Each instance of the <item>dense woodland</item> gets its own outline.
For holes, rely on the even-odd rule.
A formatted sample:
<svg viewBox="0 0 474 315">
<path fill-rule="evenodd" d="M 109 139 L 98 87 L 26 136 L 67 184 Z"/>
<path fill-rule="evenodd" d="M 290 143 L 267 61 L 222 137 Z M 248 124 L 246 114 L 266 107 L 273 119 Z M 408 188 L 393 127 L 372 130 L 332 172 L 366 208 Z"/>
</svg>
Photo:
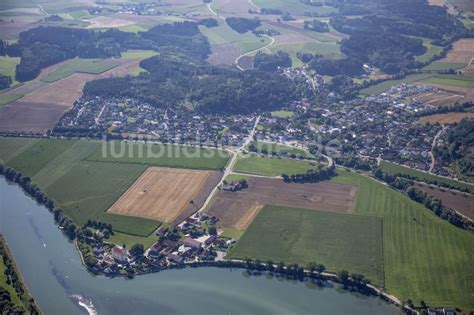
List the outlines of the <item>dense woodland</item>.
<svg viewBox="0 0 474 315">
<path fill-rule="evenodd" d="M 7 76 L 0 74 L 0 89 L 5 89 L 10 87 L 12 83 L 12 80 L 10 76 Z"/>
<path fill-rule="evenodd" d="M 317 20 L 313 20 L 311 21 L 304 21 L 304 29 L 312 31 L 321 32 L 329 32 L 329 27 L 327 23 Z"/>
<path fill-rule="evenodd" d="M 253 62 L 254 68 L 264 71 L 275 71 L 279 68 L 291 67 L 292 61 L 288 53 L 279 51 L 275 54 L 271 54 L 271 55 L 259 52 L 255 57 Z"/>
<path fill-rule="evenodd" d="M 454 166 L 462 174 L 466 176 L 474 176 L 474 153 L 471 151 L 474 146 L 474 120 L 470 119 L 465 119 L 449 130 L 447 136 L 447 142 L 445 146 L 441 148 L 436 147 L 435 155 L 441 158 L 444 164 Z"/>
<path fill-rule="evenodd" d="M 234 113 L 238 114 L 275 109 L 283 106 L 291 101 L 301 97 L 303 93 L 298 84 L 281 75 L 270 72 L 255 70 L 241 71 L 236 69 L 213 66 L 207 63 L 190 59 L 186 56 L 175 54 L 163 54 L 142 61 L 140 65 L 149 72 L 138 77 L 113 78 L 93 81 L 86 84 L 84 93 L 91 95 L 115 96 L 120 95 L 141 99 L 157 106 L 164 107 L 182 106 L 201 113 Z"/>
<path fill-rule="evenodd" d="M 238 114 L 270 110 L 282 107 L 308 93 L 303 85 L 289 79 L 282 75 L 271 73 L 279 66 L 291 66 L 291 60 L 287 54 L 280 53 L 273 56 L 260 56 L 257 60 L 257 69 L 243 72 L 234 68 L 213 66 L 204 61 L 210 53 L 209 45 L 206 38 L 200 33 L 196 23 L 186 22 L 158 26 L 145 33 L 141 33 L 141 37 L 153 42 L 156 50 L 160 51 L 160 55 L 144 60 L 139 65 L 149 72 L 136 77 L 112 78 L 93 81 L 86 84 L 84 93 L 90 95 L 115 96 L 120 95 L 136 98 L 164 108 L 179 106 L 202 113 L 233 113 Z"/>
</svg>

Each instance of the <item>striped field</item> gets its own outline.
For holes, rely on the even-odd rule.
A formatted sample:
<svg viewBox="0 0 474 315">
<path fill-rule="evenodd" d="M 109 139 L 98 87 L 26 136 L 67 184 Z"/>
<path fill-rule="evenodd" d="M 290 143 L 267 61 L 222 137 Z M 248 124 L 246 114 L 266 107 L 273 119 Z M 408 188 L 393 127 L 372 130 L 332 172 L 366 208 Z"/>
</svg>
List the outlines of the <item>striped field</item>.
<svg viewBox="0 0 474 315">
<path fill-rule="evenodd" d="M 383 217 L 383 222 L 385 287 L 387 292 L 403 300 L 410 298 L 417 305 L 422 299 L 430 306 L 447 306 L 458 307 L 464 310 L 474 310 L 474 245 L 474 234 L 455 227 L 432 214 L 429 210 L 400 193 L 388 187 L 362 176 L 344 171 L 339 171 L 339 175 L 333 180 L 338 183 L 354 184 L 358 186 L 358 194 L 355 213 Z"/>
</svg>

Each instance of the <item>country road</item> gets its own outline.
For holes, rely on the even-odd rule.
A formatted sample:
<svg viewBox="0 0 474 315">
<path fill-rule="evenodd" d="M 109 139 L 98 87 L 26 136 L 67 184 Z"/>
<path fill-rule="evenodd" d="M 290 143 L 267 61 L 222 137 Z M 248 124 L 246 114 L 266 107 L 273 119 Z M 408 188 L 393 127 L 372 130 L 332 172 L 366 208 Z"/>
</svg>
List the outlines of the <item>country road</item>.
<svg viewBox="0 0 474 315">
<path fill-rule="evenodd" d="M 239 61 L 240 59 L 245 56 L 253 53 L 263 49 L 267 49 L 269 47 L 274 44 L 275 40 L 274 38 L 270 36 L 266 36 L 262 35 L 264 37 L 271 39 L 271 42 L 268 44 L 259 48 L 252 50 L 243 54 L 236 58 L 235 63 L 238 69 L 240 70 L 244 70 L 241 66 L 240 68 Z"/>
<path fill-rule="evenodd" d="M 242 54 L 236 58 L 234 62 L 239 70 L 244 70 L 239 64 L 239 60 L 243 57 L 263 49 L 267 49 L 269 47 L 274 44 L 275 40 L 273 37 L 264 35 L 261 37 L 266 37 L 272 40 L 271 41 L 270 43 L 266 45 Z M 207 4 L 207 7 L 211 14 L 225 21 L 225 17 L 216 12 L 211 6 L 212 2 Z M 249 3 L 255 7 L 259 9 L 252 1 L 253 0 L 248 0 Z"/>
<path fill-rule="evenodd" d="M 240 147 L 231 151 L 232 156 L 229 162 L 225 168 L 221 179 L 216 185 L 211 192 L 200 209 L 196 212 L 198 213 L 204 210 L 212 199 L 227 176 L 233 173 L 232 170 L 235 163 L 238 157 L 239 153 L 241 153 L 248 144 L 252 141 L 256 131 L 257 126 L 260 120 L 261 116 L 257 116 L 253 127 L 251 131 L 243 143 Z"/>
<path fill-rule="evenodd" d="M 208 10 L 212 13 L 211 14 L 221 19 L 224 19 L 225 21 L 225 18 L 221 16 L 216 12 L 213 10 L 211 6 L 212 2 L 208 3 L 207 6 Z"/>
<path fill-rule="evenodd" d="M 428 173 L 433 174 L 432 172 L 434 168 L 435 164 L 436 161 L 434 156 L 433 151 L 436 146 L 437 140 L 446 129 L 447 128 L 446 126 L 442 126 L 442 129 L 437 133 L 433 139 L 432 144 L 431 150 L 429 153 L 429 154 L 431 158 L 431 164 L 429 168 Z"/>
</svg>

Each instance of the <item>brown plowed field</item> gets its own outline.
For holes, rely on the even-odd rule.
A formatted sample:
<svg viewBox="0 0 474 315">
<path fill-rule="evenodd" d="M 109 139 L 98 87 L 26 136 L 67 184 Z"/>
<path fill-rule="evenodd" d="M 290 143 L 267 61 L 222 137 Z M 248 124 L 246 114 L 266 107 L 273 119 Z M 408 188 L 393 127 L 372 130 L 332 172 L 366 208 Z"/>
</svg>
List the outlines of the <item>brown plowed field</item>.
<svg viewBox="0 0 474 315">
<path fill-rule="evenodd" d="M 27 82 L 23 86 L 6 93 L 11 93 L 26 94 L 22 98 L 3 107 L 0 111 L 0 132 L 23 132 L 44 133 L 52 128 L 61 117 L 64 112 L 69 109 L 82 94 L 83 87 L 87 81 L 115 76 L 123 76 L 136 68 L 139 64 L 139 60 L 131 59 L 117 59 L 112 61 L 118 64 L 118 66 L 99 75 L 88 74 L 84 73 L 76 73 L 64 78 L 50 84 L 40 81 L 41 78 L 57 69 L 60 65 L 55 65 L 43 70 L 38 79 Z"/>
<path fill-rule="evenodd" d="M 152 219 L 168 223 L 179 223 L 202 206 L 207 197 L 220 179 L 221 174 L 217 172 L 153 167 L 147 169 L 119 199 L 109 208 L 108 212 L 123 215 L 140 217 Z"/>
<path fill-rule="evenodd" d="M 440 90 L 438 91 L 423 93 L 419 94 L 413 97 L 415 100 L 432 105 L 437 106 L 443 105 L 452 104 L 459 100 L 463 99 L 464 95 L 459 93 L 458 94 L 449 92 L 447 91 Z"/>
<path fill-rule="evenodd" d="M 473 220 L 474 220 L 474 196 L 466 193 L 456 192 L 451 191 L 432 187 L 432 186 L 421 184 L 416 184 L 420 189 L 428 194 L 437 198 L 442 202 L 442 204 L 460 213 Z"/>
<path fill-rule="evenodd" d="M 209 211 L 210 216 L 216 216 L 219 220 L 219 226 L 239 229 L 244 230 L 252 221 L 262 207 L 268 204 L 298 208 L 303 208 L 344 213 L 348 213 L 352 212 L 355 202 L 357 188 L 354 186 L 337 184 L 325 182 L 318 183 L 298 184 L 288 184 L 279 179 L 259 178 L 253 177 L 248 180 L 249 188 L 236 192 L 220 191 L 217 195 L 215 201 Z"/>
<path fill-rule="evenodd" d="M 99 16 L 91 19 L 89 21 L 91 24 L 86 27 L 87 29 L 102 28 L 116 28 L 131 25 L 136 23 L 134 22 L 129 20 L 116 18 L 105 16 Z"/>
<path fill-rule="evenodd" d="M 473 113 L 451 112 L 453 113 L 438 114 L 427 116 L 425 116 L 419 119 L 420 124 L 421 123 L 429 123 L 433 124 L 435 123 L 446 124 L 450 124 L 459 122 L 465 118 L 474 118 L 474 113 Z"/>
<path fill-rule="evenodd" d="M 425 85 L 429 85 L 437 88 L 453 95 L 459 95 L 463 97 L 455 97 L 448 99 L 443 99 L 430 102 L 430 105 L 442 105 L 451 104 L 455 102 L 455 101 L 462 102 L 474 101 L 474 89 L 472 88 L 442 84 L 428 83 L 422 83 Z"/>
<path fill-rule="evenodd" d="M 449 52 L 447 56 L 439 62 L 456 63 L 469 63 L 472 58 L 474 58 L 474 39 L 460 39 L 453 44 L 453 49 Z"/>
</svg>

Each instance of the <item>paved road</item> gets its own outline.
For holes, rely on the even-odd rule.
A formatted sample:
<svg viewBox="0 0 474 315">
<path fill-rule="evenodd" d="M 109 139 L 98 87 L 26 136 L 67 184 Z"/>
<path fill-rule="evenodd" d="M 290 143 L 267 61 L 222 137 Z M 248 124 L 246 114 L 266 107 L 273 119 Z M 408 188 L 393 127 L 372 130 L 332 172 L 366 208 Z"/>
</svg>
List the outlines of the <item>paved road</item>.
<svg viewBox="0 0 474 315">
<path fill-rule="evenodd" d="M 431 163 L 428 173 L 433 174 L 432 172 L 434 168 L 436 160 L 435 159 L 433 152 L 436 146 L 437 140 L 446 129 L 448 127 L 444 126 L 443 126 L 441 130 L 437 133 L 433 139 L 432 144 L 431 150 L 429 153 L 429 154 L 431 158 Z"/>
<path fill-rule="evenodd" d="M 262 37 L 266 37 L 272 40 L 271 41 L 269 44 L 268 44 L 259 48 L 252 50 L 243 54 L 236 58 L 235 63 L 238 69 L 240 70 L 244 70 L 239 64 L 239 60 L 243 57 L 251 54 L 260 50 L 267 49 L 272 45 L 274 44 L 275 40 L 274 38 L 270 36 L 262 35 Z"/>
<path fill-rule="evenodd" d="M 218 13 L 213 10 L 211 6 L 212 2 L 210 3 L 208 3 L 207 6 L 208 10 L 212 13 L 211 14 L 221 19 L 222 19 L 226 20 L 225 19 L 224 17 L 219 15 Z"/>
<path fill-rule="evenodd" d="M 232 170 L 238 156 L 248 144 L 252 141 L 256 131 L 257 126 L 260 120 L 260 116 L 257 116 L 254 125 L 251 131 L 241 146 L 237 149 L 229 150 L 231 152 L 232 156 L 229 162 L 224 170 L 223 175 L 221 179 L 213 189 L 207 198 L 203 205 L 197 212 L 203 211 L 208 205 L 211 200 L 214 196 L 225 179 L 228 175 L 232 174 Z"/>
</svg>

